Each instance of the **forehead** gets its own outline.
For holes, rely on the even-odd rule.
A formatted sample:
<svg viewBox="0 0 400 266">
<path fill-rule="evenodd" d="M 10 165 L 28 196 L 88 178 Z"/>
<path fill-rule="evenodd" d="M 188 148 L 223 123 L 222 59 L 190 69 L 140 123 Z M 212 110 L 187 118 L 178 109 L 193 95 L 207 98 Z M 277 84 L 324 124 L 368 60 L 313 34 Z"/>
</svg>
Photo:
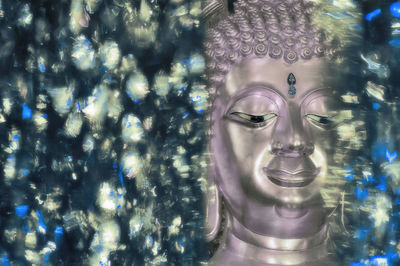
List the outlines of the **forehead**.
<svg viewBox="0 0 400 266">
<path fill-rule="evenodd" d="M 238 93 L 244 90 L 249 89 L 253 86 L 262 86 L 277 92 L 284 98 L 290 100 L 299 100 L 314 90 L 324 88 L 324 78 L 326 66 L 326 60 L 317 57 L 307 61 L 299 61 L 293 64 L 288 64 L 281 60 L 276 60 L 268 58 L 253 58 L 241 62 L 241 63 L 234 65 L 227 75 L 225 86 L 221 88 L 220 96 L 225 97 L 229 99 Z M 290 73 L 293 73 L 296 79 L 296 95 L 290 98 L 288 92 L 289 85 L 287 80 Z"/>
</svg>

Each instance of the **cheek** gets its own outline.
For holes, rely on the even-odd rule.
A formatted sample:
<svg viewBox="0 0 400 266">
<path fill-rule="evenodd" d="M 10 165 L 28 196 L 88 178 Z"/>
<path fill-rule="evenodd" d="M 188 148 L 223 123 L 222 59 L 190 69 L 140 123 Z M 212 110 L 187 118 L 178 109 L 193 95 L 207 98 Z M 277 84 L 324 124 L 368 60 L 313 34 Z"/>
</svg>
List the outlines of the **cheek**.
<svg viewBox="0 0 400 266">
<path fill-rule="evenodd" d="M 226 144 L 231 147 L 231 153 L 230 155 L 233 161 L 238 164 L 238 168 L 247 175 L 251 175 L 253 171 L 258 170 L 255 168 L 265 166 L 270 156 L 270 145 L 272 136 L 272 132 L 271 128 L 249 128 L 231 121 L 225 121 L 223 125 L 227 135 Z M 263 165 L 258 166 L 259 162 Z"/>
</svg>

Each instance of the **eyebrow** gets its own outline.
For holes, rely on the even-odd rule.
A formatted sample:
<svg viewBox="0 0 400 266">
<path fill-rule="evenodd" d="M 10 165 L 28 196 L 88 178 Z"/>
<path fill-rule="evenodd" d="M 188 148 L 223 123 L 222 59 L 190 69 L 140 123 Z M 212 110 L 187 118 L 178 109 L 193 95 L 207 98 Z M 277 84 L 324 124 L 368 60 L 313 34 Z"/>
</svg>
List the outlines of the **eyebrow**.
<svg viewBox="0 0 400 266">
<path fill-rule="evenodd" d="M 253 94 L 255 92 L 259 91 L 263 93 L 263 92 L 268 91 L 268 92 L 276 94 L 282 98 L 282 100 L 286 101 L 286 99 L 282 93 L 278 90 L 271 84 L 266 82 L 255 82 L 248 84 L 242 89 L 238 92 L 232 96 L 232 99 L 237 99 L 241 97 Z"/>
<path fill-rule="evenodd" d="M 313 94 L 318 93 L 324 96 L 330 96 L 324 93 L 325 92 L 329 91 L 330 88 L 328 87 L 319 87 L 317 88 L 311 89 L 305 92 L 301 95 L 302 102 L 304 102 L 307 98 Z"/>
<path fill-rule="evenodd" d="M 287 103 L 286 99 L 282 96 L 280 92 L 273 88 L 266 83 L 252 83 L 242 89 L 234 95 L 232 97 L 229 101 L 224 111 L 225 114 L 229 109 L 235 103 L 240 99 L 253 95 L 260 95 L 270 99 L 271 101 L 275 101 L 277 100 L 271 97 L 268 97 L 268 94 L 272 94 L 278 96 L 280 100 L 281 100 L 285 103 Z"/>
<path fill-rule="evenodd" d="M 227 108 L 223 111 L 225 112 L 236 102 L 240 99 L 248 96 L 257 94 L 259 92 L 266 97 L 274 101 L 275 99 L 268 97 L 268 93 L 276 95 L 287 105 L 289 99 L 288 95 L 284 95 L 271 84 L 267 82 L 251 82 L 238 92 L 232 96 L 230 101 L 228 103 Z M 304 92 L 300 95 L 296 95 L 292 99 L 296 98 L 300 100 L 302 105 L 306 101 L 309 96 L 321 90 L 321 94 L 324 94 L 324 91 L 329 91 L 329 87 L 319 86 L 308 90 Z M 287 88 L 289 90 L 289 84 Z"/>
</svg>

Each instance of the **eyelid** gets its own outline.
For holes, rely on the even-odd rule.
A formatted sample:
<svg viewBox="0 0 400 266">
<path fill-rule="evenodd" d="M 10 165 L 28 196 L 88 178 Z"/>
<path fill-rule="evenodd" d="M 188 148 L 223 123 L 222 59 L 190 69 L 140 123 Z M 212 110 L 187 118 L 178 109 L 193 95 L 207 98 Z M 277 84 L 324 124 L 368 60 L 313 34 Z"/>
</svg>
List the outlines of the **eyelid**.
<svg viewBox="0 0 400 266">
<path fill-rule="evenodd" d="M 318 127 L 324 128 L 325 129 L 329 129 L 333 128 L 338 125 L 338 122 L 333 119 L 337 116 L 335 115 L 331 116 L 327 115 L 325 115 L 310 113 L 311 114 L 306 114 L 305 116 L 309 122 L 313 124 Z M 325 118 L 325 122 L 319 120 L 324 120 Z"/>
<path fill-rule="evenodd" d="M 311 119 L 316 121 L 317 119 L 322 118 L 330 118 L 330 116 L 317 114 L 309 113 L 311 114 L 306 114 L 306 118 L 307 117 Z"/>
<path fill-rule="evenodd" d="M 283 103 L 282 97 L 275 92 L 275 91 L 263 86 L 257 87 L 253 89 L 246 88 L 244 92 L 240 93 L 232 98 L 229 102 L 224 112 L 227 116 L 228 115 L 234 112 L 250 113 L 254 110 L 249 110 L 244 106 L 247 101 L 254 102 L 260 101 L 260 106 L 269 106 L 269 108 L 265 108 L 258 112 L 260 116 L 268 112 L 278 112 L 279 108 Z M 250 105 L 253 106 L 254 104 Z"/>
<path fill-rule="evenodd" d="M 273 113 L 268 113 L 264 115 L 258 116 L 260 115 L 254 115 L 241 112 L 233 112 L 229 114 L 230 118 L 234 120 L 235 121 L 244 123 L 247 125 L 255 127 L 262 127 L 266 125 L 271 122 L 273 118 L 277 117 L 277 114 Z"/>
</svg>

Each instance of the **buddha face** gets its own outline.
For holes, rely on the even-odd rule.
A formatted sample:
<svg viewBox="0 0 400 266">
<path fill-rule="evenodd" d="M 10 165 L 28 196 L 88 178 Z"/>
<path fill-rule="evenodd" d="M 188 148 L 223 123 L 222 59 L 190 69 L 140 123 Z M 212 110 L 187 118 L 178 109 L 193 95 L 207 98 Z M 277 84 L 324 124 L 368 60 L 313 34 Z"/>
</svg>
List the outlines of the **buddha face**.
<svg viewBox="0 0 400 266">
<path fill-rule="evenodd" d="M 299 61 L 293 64 L 288 64 L 280 60 L 262 58 L 258 59 L 252 58 L 235 65 L 227 75 L 224 87 L 220 88 L 214 103 L 211 148 L 217 173 L 216 183 L 231 216 L 241 224 L 254 233 L 271 236 L 289 238 L 301 237 L 317 231 L 324 222 L 327 214 L 323 207 L 321 189 L 329 182 L 328 165 L 333 162 L 335 134 L 335 125 L 334 118 L 337 105 L 330 89 L 324 86 L 326 63 L 323 59 L 316 58 L 306 61 Z M 296 94 L 290 95 L 288 78 L 291 72 L 295 76 Z"/>
</svg>

